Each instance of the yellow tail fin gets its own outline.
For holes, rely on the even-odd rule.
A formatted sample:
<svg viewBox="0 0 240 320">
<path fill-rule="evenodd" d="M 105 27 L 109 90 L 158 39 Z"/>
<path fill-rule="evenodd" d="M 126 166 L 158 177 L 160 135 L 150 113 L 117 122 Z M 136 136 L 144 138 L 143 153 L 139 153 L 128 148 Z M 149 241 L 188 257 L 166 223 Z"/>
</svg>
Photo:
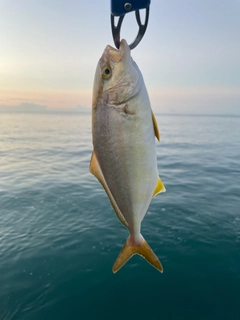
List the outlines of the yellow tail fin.
<svg viewBox="0 0 240 320">
<path fill-rule="evenodd" d="M 159 260 L 148 244 L 143 237 L 141 243 L 135 244 L 134 243 L 131 238 L 131 234 L 127 240 L 119 255 L 114 264 L 112 271 L 115 273 L 130 259 L 133 255 L 138 254 L 142 256 L 153 266 L 158 270 L 163 273 L 163 268 Z"/>
</svg>

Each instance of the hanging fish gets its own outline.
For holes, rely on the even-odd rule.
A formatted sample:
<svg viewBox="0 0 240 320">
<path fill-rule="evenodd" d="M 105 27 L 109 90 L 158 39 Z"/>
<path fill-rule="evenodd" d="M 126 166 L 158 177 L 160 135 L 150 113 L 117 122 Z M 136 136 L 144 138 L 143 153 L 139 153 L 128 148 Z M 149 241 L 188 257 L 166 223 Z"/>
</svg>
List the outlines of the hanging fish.
<svg viewBox="0 0 240 320">
<path fill-rule="evenodd" d="M 92 118 L 93 150 L 90 166 L 90 171 L 100 182 L 105 190 L 118 217 L 124 226 L 128 228 L 130 234 L 113 267 L 113 273 L 117 272 L 135 253 L 142 256 L 159 271 L 163 271 L 161 263 L 141 234 L 141 223 L 146 213 L 152 198 L 157 194 L 166 190 L 158 174 L 155 141 L 155 137 L 160 140 L 157 122 L 152 112 L 148 95 L 140 70 L 131 57 L 130 49 L 126 41 L 122 39 L 119 50 L 110 46 L 106 47 L 96 69 L 93 92 Z"/>
</svg>

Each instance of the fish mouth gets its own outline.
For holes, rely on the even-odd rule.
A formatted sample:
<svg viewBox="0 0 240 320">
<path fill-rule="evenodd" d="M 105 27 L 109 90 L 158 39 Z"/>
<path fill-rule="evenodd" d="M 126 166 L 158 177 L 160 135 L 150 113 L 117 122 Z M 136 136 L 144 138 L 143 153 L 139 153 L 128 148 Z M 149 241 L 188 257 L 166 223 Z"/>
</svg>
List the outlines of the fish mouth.
<svg viewBox="0 0 240 320">
<path fill-rule="evenodd" d="M 119 49 L 117 49 L 109 45 L 106 47 L 103 56 L 103 60 L 105 60 L 105 61 L 109 58 L 114 62 L 119 62 L 121 61 L 130 59 L 130 48 L 128 45 L 126 40 L 124 39 L 122 39 L 120 43 L 120 45 Z"/>
<path fill-rule="evenodd" d="M 126 40 L 124 39 L 122 39 L 120 43 L 120 45 L 119 49 L 121 52 L 125 52 L 127 55 L 127 53 L 130 54 L 130 49 L 129 45 L 128 45 Z"/>
</svg>

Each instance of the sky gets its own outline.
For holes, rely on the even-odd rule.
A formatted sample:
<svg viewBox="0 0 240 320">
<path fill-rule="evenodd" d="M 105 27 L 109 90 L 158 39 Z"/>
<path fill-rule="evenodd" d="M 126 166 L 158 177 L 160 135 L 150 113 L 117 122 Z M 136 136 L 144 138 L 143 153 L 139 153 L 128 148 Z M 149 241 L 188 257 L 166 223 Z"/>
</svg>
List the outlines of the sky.
<svg viewBox="0 0 240 320">
<path fill-rule="evenodd" d="M 107 44 L 113 45 L 110 22 L 110 0 L 94 0 L 90 1 L 76 0 L 0 0 L 0 105 L 5 107 L 27 105 L 34 105 L 57 109 L 81 106 L 91 108 L 92 87 L 96 66 L 103 51 Z M 163 113 L 230 114 L 240 114 L 240 0 L 151 0 L 148 28 L 142 41 L 132 52 L 132 56 L 142 72 L 154 111 Z M 138 32 L 134 14 L 129 12 L 125 17 L 121 34 L 128 42 L 132 42 Z"/>
</svg>

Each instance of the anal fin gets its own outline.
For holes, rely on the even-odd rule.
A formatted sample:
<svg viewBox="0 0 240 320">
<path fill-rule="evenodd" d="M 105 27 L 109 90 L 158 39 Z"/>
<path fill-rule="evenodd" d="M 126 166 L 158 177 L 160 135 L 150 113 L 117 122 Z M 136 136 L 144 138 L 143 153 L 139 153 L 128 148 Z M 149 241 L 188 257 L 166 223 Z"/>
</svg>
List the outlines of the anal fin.
<svg viewBox="0 0 240 320">
<path fill-rule="evenodd" d="M 95 151 L 93 151 L 90 163 L 90 171 L 99 181 L 102 185 L 109 198 L 110 201 L 114 209 L 117 216 L 123 225 L 127 227 L 128 229 L 128 224 L 126 220 L 120 210 L 116 203 L 112 194 L 111 191 L 110 191 L 105 179 L 98 161 Z"/>
<path fill-rule="evenodd" d="M 162 192 L 165 192 L 166 190 L 164 185 L 160 178 L 161 177 L 158 177 L 155 189 L 153 195 L 153 197 Z"/>
</svg>

